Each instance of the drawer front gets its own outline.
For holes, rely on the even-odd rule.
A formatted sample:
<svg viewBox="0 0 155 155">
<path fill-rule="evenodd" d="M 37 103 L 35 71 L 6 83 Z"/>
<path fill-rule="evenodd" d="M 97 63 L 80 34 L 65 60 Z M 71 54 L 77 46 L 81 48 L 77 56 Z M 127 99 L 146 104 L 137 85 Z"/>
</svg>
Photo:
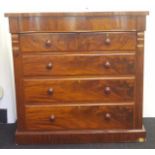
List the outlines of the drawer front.
<svg viewBox="0 0 155 155">
<path fill-rule="evenodd" d="M 125 75 L 131 75 L 135 73 L 135 55 L 133 54 L 119 55 L 101 55 L 97 54 L 85 55 L 71 55 L 65 54 L 67 55 L 34 55 L 24 56 L 23 59 L 23 71 L 25 76 L 50 76 L 48 75 L 59 76 L 72 76 L 77 75 L 81 76 L 90 75 L 100 75 L 104 76 L 109 75 L 118 75 L 116 76 Z"/>
<path fill-rule="evenodd" d="M 44 106 L 27 106 L 26 111 L 26 126 L 27 130 L 43 130 L 47 131 L 58 130 L 65 130 L 72 129 L 72 130 L 85 129 L 129 129 L 133 128 L 133 108 L 131 105 L 125 106 L 99 106 L 95 105 L 96 106 Z"/>
<path fill-rule="evenodd" d="M 124 32 L 118 33 L 120 32 L 111 32 L 109 33 L 81 33 L 79 36 L 80 43 L 79 44 L 79 50 L 82 51 L 95 51 L 95 50 L 99 51 L 110 50 L 108 51 L 121 50 L 119 51 L 128 50 L 136 50 L 136 33 L 134 32 L 129 32 L 131 33 L 126 32 L 122 33 Z"/>
<path fill-rule="evenodd" d="M 135 50 L 136 48 L 136 33 L 134 32 L 129 32 L 131 33 L 125 32 L 120 32 L 122 33 L 116 32 L 102 32 L 98 33 L 45 33 L 25 34 L 21 34 L 20 37 L 20 46 L 22 51 L 25 52 L 45 52 L 49 51 L 54 52 L 62 52 L 87 51 L 96 51 L 111 50 L 109 51 L 118 50 L 122 50 L 120 51 L 127 50 Z"/>
<path fill-rule="evenodd" d="M 49 80 L 45 79 L 31 80 L 25 80 L 24 83 L 24 95 L 26 103 L 52 103 L 50 104 L 55 103 L 59 104 L 64 103 L 74 103 L 79 102 L 83 103 L 88 102 L 88 103 L 107 102 L 120 102 L 133 101 L 134 99 L 134 81 L 133 79 L 123 80 L 105 80 L 101 78 L 102 79 L 86 79 L 82 78 L 78 79 L 69 78 L 67 79 L 57 79 Z"/>
<path fill-rule="evenodd" d="M 78 39 L 76 34 L 74 33 L 36 33 L 34 34 L 24 34 L 20 35 L 20 42 L 21 50 L 24 52 L 44 52 L 51 51 L 55 52 L 62 51 L 76 51 L 78 48 Z"/>
</svg>

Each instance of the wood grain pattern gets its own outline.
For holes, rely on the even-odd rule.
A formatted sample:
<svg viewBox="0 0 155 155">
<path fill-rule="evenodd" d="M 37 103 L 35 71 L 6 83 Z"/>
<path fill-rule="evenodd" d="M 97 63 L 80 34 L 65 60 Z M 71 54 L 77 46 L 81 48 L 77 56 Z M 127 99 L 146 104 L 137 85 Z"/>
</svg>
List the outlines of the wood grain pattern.
<svg viewBox="0 0 155 155">
<path fill-rule="evenodd" d="M 20 48 L 19 35 L 17 34 L 12 34 L 12 43 L 13 53 L 14 67 L 15 77 L 14 81 L 15 80 L 16 91 L 16 95 L 17 111 L 17 115 L 21 117 L 18 117 L 18 120 L 17 125 L 18 129 L 22 131 L 24 128 L 25 117 L 24 114 L 25 114 L 23 100 L 23 94 L 21 90 L 23 90 L 22 75 L 23 77 L 22 72 L 22 62 Z"/>
<path fill-rule="evenodd" d="M 44 55 L 27 55 L 23 56 L 23 74 L 26 76 L 68 76 L 87 75 L 91 76 L 93 75 L 112 76 L 117 75 L 115 76 L 128 75 L 133 75 L 135 72 L 135 53 L 129 53 L 127 54 L 80 54 L 74 54 L 76 55 L 66 54 L 62 55 L 60 54 L 52 55 L 48 54 Z"/>
<path fill-rule="evenodd" d="M 20 35 L 20 40 L 21 44 L 20 44 L 22 52 L 44 52 L 48 51 L 55 52 L 59 52 L 64 51 L 62 52 L 87 51 L 96 51 L 111 50 L 109 51 L 118 50 L 122 51 L 126 50 L 130 50 L 132 51 L 136 49 L 136 33 L 132 32 L 132 33 L 123 32 L 125 33 L 113 32 L 106 33 L 100 32 L 96 33 L 47 33 L 42 33 L 28 34 L 24 34 Z M 109 38 L 111 42 L 110 44 L 107 44 L 106 41 L 107 38 Z"/>
<path fill-rule="evenodd" d="M 120 32 L 122 33 L 116 32 L 107 32 L 105 33 L 80 33 L 79 36 L 80 44 L 79 42 L 79 47 L 80 51 L 94 51 L 92 50 L 102 51 L 106 50 L 111 51 L 119 50 L 120 51 L 131 50 L 131 51 L 135 50 L 136 44 L 136 36 L 135 32 Z M 106 39 L 109 39 L 110 41 L 110 43 L 106 43 Z"/>
<path fill-rule="evenodd" d="M 26 126 L 28 130 L 42 131 L 63 130 L 67 130 L 71 129 L 75 130 L 82 129 L 99 129 L 97 130 L 104 129 L 131 129 L 133 126 L 133 107 L 131 106 L 61 106 L 55 107 L 57 106 L 48 107 L 50 106 L 26 106 Z M 55 120 L 51 121 L 50 119 L 51 115 L 55 115 Z M 109 118 L 105 117 L 108 113 L 111 117 Z"/>
<path fill-rule="evenodd" d="M 145 142 L 146 138 L 146 131 L 144 127 L 141 129 L 133 129 L 129 130 L 125 129 L 123 130 L 119 129 L 113 130 L 78 130 L 58 131 L 49 131 L 41 132 L 43 131 L 38 132 L 34 131 L 26 131 L 22 132 L 17 130 L 16 133 L 16 143 L 21 144 L 65 144 L 76 143 L 74 144 L 83 143 L 99 143 L 108 142 L 112 143 L 117 142 L 139 142 L 139 138 L 143 138 Z"/>
<path fill-rule="evenodd" d="M 142 125 L 143 79 L 144 39 L 144 33 L 146 26 L 146 16 L 148 12 L 94 12 L 90 13 L 23 13 L 5 14 L 9 17 L 10 31 L 12 35 L 13 53 L 14 62 L 17 102 L 17 110 L 18 120 L 16 136 L 16 142 L 24 144 L 55 143 L 78 143 L 101 142 L 110 142 L 145 141 L 146 137 L 146 132 Z"/>
<path fill-rule="evenodd" d="M 118 102 L 133 101 L 134 99 L 134 80 L 130 79 L 124 80 L 114 80 L 90 79 L 86 79 L 80 78 L 82 79 L 74 79 L 70 80 L 66 79 L 60 79 L 50 80 L 46 79 L 34 80 L 24 80 L 24 90 L 25 102 L 28 103 L 56 103 L 58 104 L 71 102 L 83 102 L 81 103 L 89 102 L 93 103 L 94 102 Z M 53 93 L 49 95 L 48 91 L 50 88 L 53 89 Z M 110 91 L 105 89 L 110 88 Z"/>
<path fill-rule="evenodd" d="M 143 21 L 148 13 L 149 12 L 134 12 L 136 13 L 130 12 L 116 12 L 118 13 L 111 12 L 113 13 L 56 13 L 52 13 L 26 14 L 5 14 L 15 23 L 20 23 L 18 24 L 11 24 L 11 27 L 15 27 L 9 31 L 12 33 L 34 32 L 70 32 L 89 31 L 137 31 L 144 31 L 145 29 L 145 22 L 140 24 L 139 25 L 139 21 Z"/>
<path fill-rule="evenodd" d="M 143 111 L 143 70 L 144 54 L 144 32 L 137 32 L 137 46 L 136 61 L 137 65 L 135 66 L 137 66 L 136 73 L 136 94 L 137 92 L 136 98 L 136 102 L 135 107 L 136 111 L 135 116 L 136 128 L 141 128 L 141 127 L 143 123 L 141 117 L 142 119 L 143 113 L 142 115 Z"/>
</svg>

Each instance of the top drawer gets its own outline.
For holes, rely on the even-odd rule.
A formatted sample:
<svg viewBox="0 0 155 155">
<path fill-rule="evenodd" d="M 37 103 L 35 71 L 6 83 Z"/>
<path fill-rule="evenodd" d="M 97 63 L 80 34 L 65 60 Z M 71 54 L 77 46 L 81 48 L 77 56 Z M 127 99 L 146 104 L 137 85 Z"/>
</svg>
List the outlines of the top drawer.
<svg viewBox="0 0 155 155">
<path fill-rule="evenodd" d="M 55 52 L 70 52 L 79 51 L 83 52 L 90 51 L 112 51 L 117 50 L 121 51 L 128 50 L 135 50 L 136 48 L 136 33 L 134 32 L 91 32 L 89 33 L 39 33 L 21 34 L 20 37 L 20 45 L 22 52 L 50 52 L 48 51 Z"/>
</svg>

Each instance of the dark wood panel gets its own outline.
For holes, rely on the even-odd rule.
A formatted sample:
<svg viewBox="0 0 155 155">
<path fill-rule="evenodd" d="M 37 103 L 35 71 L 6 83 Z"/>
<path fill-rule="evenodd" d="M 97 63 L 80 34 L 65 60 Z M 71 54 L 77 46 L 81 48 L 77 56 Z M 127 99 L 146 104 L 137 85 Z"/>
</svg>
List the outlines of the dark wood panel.
<svg viewBox="0 0 155 155">
<path fill-rule="evenodd" d="M 133 107 L 131 106 L 60 106 L 51 106 L 53 107 L 45 106 L 27 106 L 26 109 L 26 124 L 27 130 L 38 130 L 36 131 L 42 130 L 46 131 L 57 130 L 61 130 L 76 129 L 74 130 L 83 129 L 131 129 L 133 126 Z"/>
<path fill-rule="evenodd" d="M 15 80 L 16 100 L 17 110 L 18 120 L 17 125 L 18 129 L 22 131 L 24 129 L 25 121 L 25 114 L 24 105 L 23 90 L 22 92 L 23 88 L 23 84 L 22 79 L 23 78 L 22 69 L 23 65 L 22 64 L 22 56 L 19 45 L 20 44 L 19 39 L 19 35 L 17 34 L 12 34 L 12 50 L 14 51 L 12 51 L 14 63 L 14 70 L 15 76 L 14 80 Z"/>
<path fill-rule="evenodd" d="M 141 128 L 143 129 L 131 129 L 125 130 L 127 129 L 120 130 L 122 129 L 110 130 L 109 132 L 106 130 L 77 130 L 57 131 L 43 131 L 45 132 L 39 131 L 26 131 L 22 132 L 20 131 L 16 131 L 16 143 L 19 144 L 61 144 L 80 143 L 94 143 L 113 142 L 111 143 L 118 142 L 145 142 L 146 140 L 146 132 L 145 128 Z"/>
<path fill-rule="evenodd" d="M 143 70 L 144 54 L 144 32 L 137 32 L 137 44 L 136 61 L 137 65 L 135 66 L 137 67 L 136 70 L 136 78 L 137 76 L 136 81 L 136 99 L 135 110 L 136 108 L 135 115 L 135 123 L 136 121 L 135 127 L 137 128 L 141 128 L 141 127 L 143 123 L 142 117 L 143 115 Z"/>
<path fill-rule="evenodd" d="M 64 76 L 89 75 L 99 75 L 106 76 L 113 75 L 111 76 L 118 75 L 116 76 L 127 75 L 133 75 L 135 72 L 135 55 L 134 53 L 132 54 L 89 54 L 83 55 L 78 54 L 74 55 L 67 54 L 63 55 L 27 55 L 23 57 L 23 71 L 25 76 L 53 76 L 57 75 L 62 76 L 66 75 Z"/>
<path fill-rule="evenodd" d="M 61 79 L 49 80 L 45 79 L 35 80 L 24 80 L 24 86 L 25 102 L 30 103 L 56 103 L 58 104 L 72 102 L 83 102 L 81 103 L 88 102 L 118 102 L 133 101 L 134 99 L 134 80 L 114 80 L 90 79 L 86 79 L 80 78 L 82 79 Z"/>
<path fill-rule="evenodd" d="M 78 48 L 78 39 L 76 34 L 74 33 L 40 33 L 37 33 L 33 34 L 24 34 L 20 35 L 21 46 L 21 50 L 24 52 L 34 52 L 56 51 L 54 52 L 63 51 L 76 51 Z"/>
<path fill-rule="evenodd" d="M 135 50 L 136 48 L 136 33 L 134 32 L 129 32 L 131 33 L 125 32 L 120 33 L 118 32 L 106 32 L 108 33 L 103 32 L 97 33 L 45 33 L 25 34 L 21 34 L 20 37 L 21 44 L 20 44 L 22 52 L 44 52 L 49 51 L 58 52 L 65 51 L 69 52 L 80 51 L 96 51 L 111 50 L 109 51 L 118 50 L 122 51 L 127 50 Z"/>
<path fill-rule="evenodd" d="M 70 32 L 89 31 L 104 31 L 108 30 L 119 31 L 129 31 L 129 30 L 133 31 L 137 30 L 138 31 L 144 31 L 145 29 L 145 16 L 149 13 L 147 12 L 121 12 L 105 13 L 101 12 L 99 13 L 47 13 L 43 13 L 31 14 L 33 13 L 25 14 L 6 14 L 7 17 L 8 15 L 11 22 L 10 21 L 10 26 L 15 28 L 14 29 L 10 29 L 11 33 L 32 32 Z M 139 27 L 140 23 L 142 25 Z"/>
<path fill-rule="evenodd" d="M 121 51 L 128 50 L 135 50 L 136 48 L 136 33 L 134 32 L 120 32 L 122 33 L 116 32 L 108 32 L 104 33 L 100 32 L 102 33 L 80 33 L 79 36 L 79 50 L 82 51 L 92 51 L 97 50 L 99 51 L 108 50 L 112 51 L 117 50 Z"/>
<path fill-rule="evenodd" d="M 53 18 L 51 17 L 41 17 L 37 16 L 39 17 L 30 17 L 32 18 L 27 17 L 18 19 L 20 22 L 20 32 L 30 31 L 34 31 L 36 32 L 40 31 L 47 32 L 68 32 L 87 31 L 92 31 L 119 30 L 136 30 L 137 27 L 136 18 L 135 16 L 130 17 L 128 16 L 120 16 L 102 17 L 103 16 L 97 17 L 88 17 L 84 16 L 78 17 L 70 16 Z M 124 24 L 124 21 L 126 21 L 127 24 Z M 31 19 L 31 24 L 29 24 L 30 22 Z"/>
</svg>

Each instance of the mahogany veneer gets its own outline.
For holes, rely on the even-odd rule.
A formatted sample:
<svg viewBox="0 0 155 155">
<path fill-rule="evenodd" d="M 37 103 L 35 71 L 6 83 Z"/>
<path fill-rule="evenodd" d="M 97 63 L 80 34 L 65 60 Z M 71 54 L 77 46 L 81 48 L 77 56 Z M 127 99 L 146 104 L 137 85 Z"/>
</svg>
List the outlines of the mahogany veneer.
<svg viewBox="0 0 155 155">
<path fill-rule="evenodd" d="M 89 33 L 82 33 L 78 32 L 80 33 L 45 33 L 25 34 L 21 34 L 20 39 L 20 45 L 22 52 L 44 52 L 48 51 L 53 52 L 72 52 L 79 51 L 77 52 L 84 51 L 93 51 L 93 50 L 97 51 L 110 50 L 110 51 L 115 50 L 121 50 L 119 51 L 128 50 L 135 50 L 136 48 L 136 33 L 134 32 L 130 33 L 126 32 L 117 33 L 115 32 L 111 32 L 105 33 L 101 32 L 95 33 L 97 32 Z M 109 40 L 110 38 L 110 42 L 108 42 Z"/>
<path fill-rule="evenodd" d="M 5 15 L 9 18 L 10 30 L 12 37 L 13 54 L 14 62 L 16 90 L 17 108 L 18 119 L 17 121 L 16 142 L 20 144 L 59 143 L 80 143 L 103 142 L 127 142 L 136 141 L 143 142 L 146 138 L 146 132 L 143 126 L 142 120 L 143 88 L 143 76 L 144 36 L 146 16 L 148 12 L 93 12 L 91 13 L 9 13 Z"/>
</svg>

